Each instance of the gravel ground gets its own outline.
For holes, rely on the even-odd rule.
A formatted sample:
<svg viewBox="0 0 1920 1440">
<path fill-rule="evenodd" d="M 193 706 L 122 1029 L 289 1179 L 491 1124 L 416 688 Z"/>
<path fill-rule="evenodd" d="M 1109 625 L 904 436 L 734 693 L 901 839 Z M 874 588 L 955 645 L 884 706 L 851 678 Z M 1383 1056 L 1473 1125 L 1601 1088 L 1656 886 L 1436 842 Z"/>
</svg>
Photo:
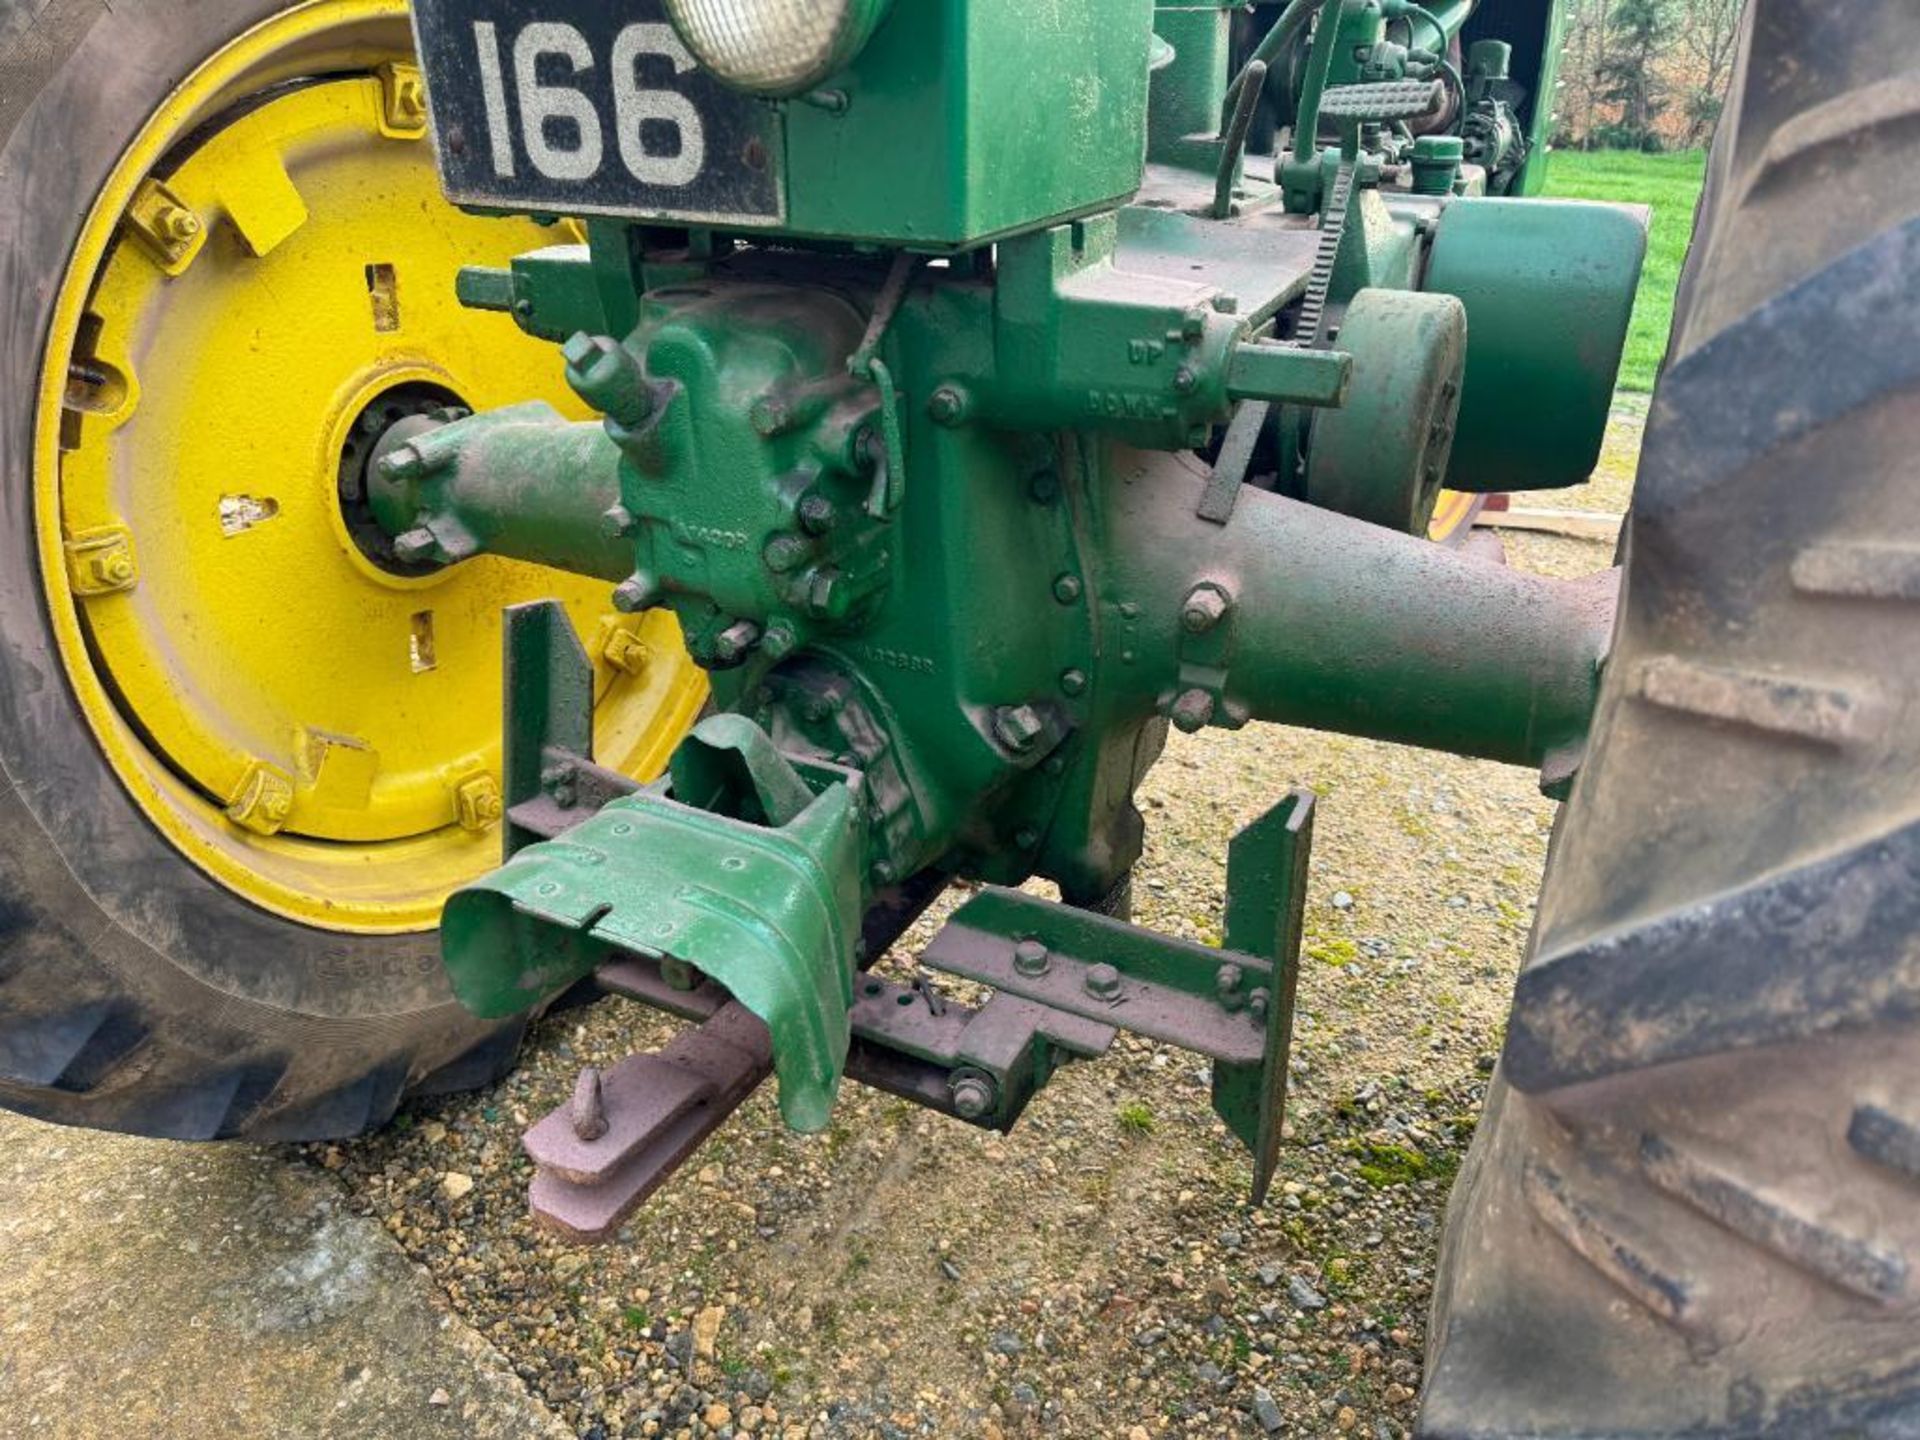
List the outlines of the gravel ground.
<svg viewBox="0 0 1920 1440">
<path fill-rule="evenodd" d="M 1248 1159 L 1211 1114 L 1203 1065 L 1187 1053 L 1124 1037 L 1109 1059 L 1063 1072 L 1010 1137 L 993 1137 L 849 1084 L 829 1132 L 806 1138 L 783 1131 L 766 1087 L 608 1248 L 569 1250 L 529 1223 L 518 1130 L 567 1097 L 575 1070 L 663 1042 L 672 1024 L 624 1000 L 551 1018 L 536 1030 L 519 1071 L 490 1093 L 422 1104 L 371 1141 L 304 1152 L 347 1182 L 352 1204 L 385 1225 L 540 1396 L 584 1436 L 910 1437 L 1406 1436 L 1414 1413 L 1438 1228 L 1498 1047 L 1554 814 L 1528 772 L 1274 726 L 1177 738 L 1143 790 L 1151 837 L 1136 883 L 1136 919 L 1166 932 L 1218 942 L 1227 838 L 1288 788 L 1305 783 L 1320 794 L 1286 1144 L 1270 1205 L 1248 1208 Z M 1644 402 L 1624 401 L 1594 485 L 1544 502 L 1624 510 Z M 1605 567 L 1609 546 L 1548 536 L 1508 535 L 1511 563 L 1569 577 Z"/>
</svg>

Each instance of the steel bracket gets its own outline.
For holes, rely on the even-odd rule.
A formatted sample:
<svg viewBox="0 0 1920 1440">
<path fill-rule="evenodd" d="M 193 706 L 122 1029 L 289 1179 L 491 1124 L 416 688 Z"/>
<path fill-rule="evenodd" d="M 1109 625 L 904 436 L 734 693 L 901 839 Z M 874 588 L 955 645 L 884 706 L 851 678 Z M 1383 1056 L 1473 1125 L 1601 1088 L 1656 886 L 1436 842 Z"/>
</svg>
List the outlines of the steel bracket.
<svg viewBox="0 0 1920 1440">
<path fill-rule="evenodd" d="M 988 887 L 959 909 L 922 955 L 923 964 L 994 987 L 998 993 L 1206 1054 L 1214 1060 L 1212 1105 L 1253 1154 L 1253 1200 L 1264 1200 L 1277 1160 L 1284 1105 L 1313 810 L 1312 794 L 1298 790 L 1237 835 L 1230 847 L 1225 947 L 1218 950 L 1011 890 Z"/>
</svg>

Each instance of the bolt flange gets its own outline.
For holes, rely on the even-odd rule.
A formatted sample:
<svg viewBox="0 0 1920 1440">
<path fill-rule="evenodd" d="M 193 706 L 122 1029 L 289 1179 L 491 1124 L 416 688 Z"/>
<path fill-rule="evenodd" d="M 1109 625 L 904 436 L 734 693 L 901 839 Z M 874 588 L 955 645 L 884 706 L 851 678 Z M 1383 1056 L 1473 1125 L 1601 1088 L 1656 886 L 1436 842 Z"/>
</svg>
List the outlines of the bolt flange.
<svg viewBox="0 0 1920 1440">
<path fill-rule="evenodd" d="M 1046 974 L 1050 968 L 1050 952 L 1044 943 L 1036 939 L 1030 938 L 1018 941 L 1015 946 L 1013 956 L 1014 969 L 1020 974 L 1029 978 L 1037 978 Z"/>
<path fill-rule="evenodd" d="M 989 1076 L 976 1072 L 967 1072 L 955 1076 L 950 1083 L 950 1094 L 956 1114 L 965 1119 L 977 1119 L 992 1112 L 995 1101 L 995 1088 Z"/>
</svg>

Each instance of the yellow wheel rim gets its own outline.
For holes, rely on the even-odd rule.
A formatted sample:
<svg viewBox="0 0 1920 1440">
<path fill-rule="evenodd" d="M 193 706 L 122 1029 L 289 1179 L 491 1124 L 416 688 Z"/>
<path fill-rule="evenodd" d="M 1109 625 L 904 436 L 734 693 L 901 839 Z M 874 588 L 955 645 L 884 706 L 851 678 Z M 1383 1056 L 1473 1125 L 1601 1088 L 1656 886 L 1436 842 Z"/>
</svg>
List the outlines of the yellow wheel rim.
<svg viewBox="0 0 1920 1440">
<path fill-rule="evenodd" d="M 1464 538 L 1465 532 L 1470 529 L 1478 512 L 1480 495 L 1443 489 L 1439 495 L 1429 524 L 1428 535 L 1431 540 L 1440 543 L 1450 543 Z"/>
<path fill-rule="evenodd" d="M 454 400 L 477 409 L 537 397 L 577 414 L 552 348 L 454 301 L 455 271 L 572 237 L 522 221 L 467 217 L 439 196 L 402 4 L 381 0 L 318 0 L 286 11 L 227 45 L 167 99 L 122 159 L 88 217 L 56 307 L 43 376 L 35 470 L 37 536 L 51 614 L 73 690 L 111 764 L 152 822 L 189 858 L 246 899 L 298 921 L 349 931 L 386 932 L 430 927 L 447 892 L 498 861 L 501 687 L 499 613 L 506 604 L 549 596 L 565 603 L 595 658 L 599 758 L 644 779 L 656 775 L 707 696 L 670 615 L 614 616 L 604 584 L 488 557 L 420 578 L 395 574 L 361 552 L 341 501 L 342 485 L 366 439 L 397 410 Z"/>
</svg>

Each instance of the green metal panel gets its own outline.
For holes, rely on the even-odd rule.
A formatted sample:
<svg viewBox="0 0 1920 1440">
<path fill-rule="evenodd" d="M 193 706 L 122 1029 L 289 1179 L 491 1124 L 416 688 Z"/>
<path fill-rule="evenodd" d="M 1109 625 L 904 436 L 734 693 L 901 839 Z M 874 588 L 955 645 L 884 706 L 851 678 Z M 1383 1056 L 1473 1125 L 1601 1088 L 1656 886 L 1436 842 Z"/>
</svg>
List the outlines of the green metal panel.
<svg viewBox="0 0 1920 1440">
<path fill-rule="evenodd" d="M 1218 153 L 1217 141 L 1228 77 L 1228 17 L 1218 5 L 1164 5 L 1154 11 L 1154 32 L 1172 48 L 1172 59 L 1152 74 L 1147 157 L 1155 162 L 1213 171 Z"/>
<path fill-rule="evenodd" d="M 1458 490 L 1486 492 L 1564 487 L 1584 482 L 1598 459 L 1646 247 L 1646 210 L 1545 200 L 1478 198 L 1455 201 L 1443 214 L 1433 243 L 1423 289 L 1457 296 L 1467 306 L 1468 348 L 1462 405 L 1447 485 Z"/>
<path fill-rule="evenodd" d="M 909 0 L 898 4 L 854 66 L 832 83 L 848 100 L 842 112 L 794 101 L 786 106 L 789 227 L 795 233 L 946 249 L 1112 204 L 1138 188 L 1144 155 L 1151 0 L 1101 0 L 1101 4 L 1033 4 L 1020 0 Z"/>
<path fill-rule="evenodd" d="M 815 1131 L 827 1124 L 846 1056 L 855 954 L 863 897 L 859 876 L 865 813 L 847 784 L 833 784 L 813 796 L 752 723 L 734 714 L 706 720 L 689 740 L 675 767 L 687 766 L 687 747 L 737 755 L 758 801 L 749 819 L 722 814 L 644 792 L 611 801 L 560 839 L 527 846 L 490 876 L 450 897 L 442 922 L 442 944 L 457 997 L 482 1017 L 518 1013 L 590 972 L 610 947 L 648 956 L 670 955 L 723 984 L 772 1031 L 783 1118 L 794 1130 Z"/>
</svg>

